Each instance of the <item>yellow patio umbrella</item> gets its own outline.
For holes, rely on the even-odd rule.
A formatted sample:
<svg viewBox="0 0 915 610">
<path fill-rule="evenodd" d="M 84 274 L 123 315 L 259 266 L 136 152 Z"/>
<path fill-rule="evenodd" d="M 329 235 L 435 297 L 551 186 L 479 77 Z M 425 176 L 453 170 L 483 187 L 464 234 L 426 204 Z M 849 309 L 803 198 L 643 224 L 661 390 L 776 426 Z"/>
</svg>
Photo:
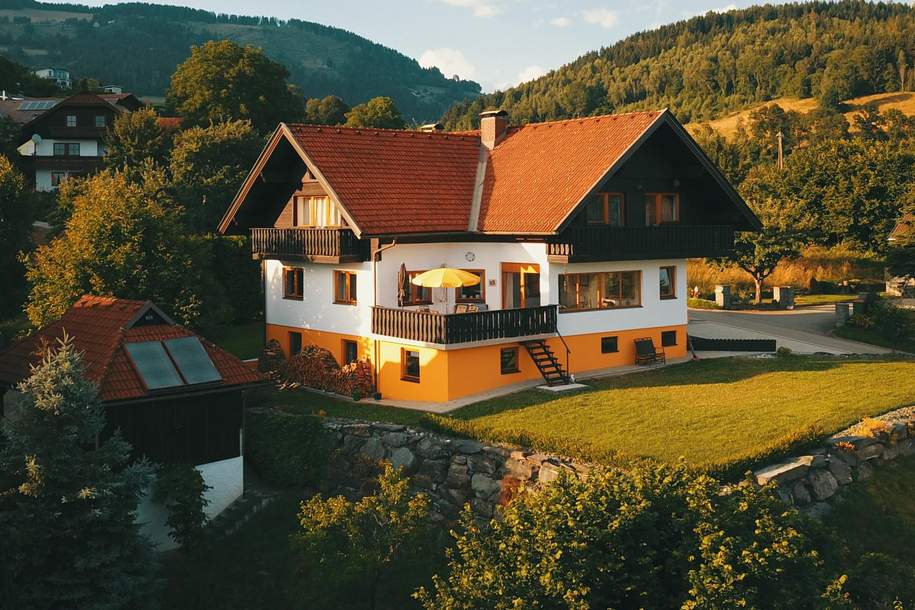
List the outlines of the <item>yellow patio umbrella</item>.
<svg viewBox="0 0 915 610">
<path fill-rule="evenodd" d="M 444 267 L 440 267 L 422 273 L 416 276 L 411 280 L 412 284 L 424 287 L 433 288 L 456 288 L 464 286 L 472 286 L 480 283 L 480 277 L 476 275 L 460 269 Z"/>
<path fill-rule="evenodd" d="M 481 280 L 479 276 L 456 268 L 440 267 L 421 273 L 412 279 L 412 284 L 429 288 L 458 288 L 464 286 L 472 286 L 480 283 Z M 449 308 L 447 291 L 446 290 L 444 300 L 446 314 Z"/>
</svg>

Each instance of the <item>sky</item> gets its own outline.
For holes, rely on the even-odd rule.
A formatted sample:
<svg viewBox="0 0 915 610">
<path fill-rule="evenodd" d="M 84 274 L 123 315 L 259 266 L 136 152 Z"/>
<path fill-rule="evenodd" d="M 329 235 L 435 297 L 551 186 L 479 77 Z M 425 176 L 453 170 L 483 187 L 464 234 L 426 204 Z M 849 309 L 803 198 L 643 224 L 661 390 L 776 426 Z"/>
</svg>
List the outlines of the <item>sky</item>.
<svg viewBox="0 0 915 610">
<path fill-rule="evenodd" d="M 272 16 L 282 19 L 295 18 L 343 28 L 415 58 L 424 66 L 436 65 L 446 76 L 456 75 L 479 82 L 485 91 L 492 91 L 535 78 L 588 52 L 610 44 L 630 34 L 712 11 L 726 11 L 762 2 L 718 0 L 413 0 L 261 0 L 255 4 L 247 0 L 144 0 L 160 4 L 182 5 L 223 13 Z M 70 0 L 78 3 L 96 6 L 111 4 L 111 0 Z"/>
</svg>

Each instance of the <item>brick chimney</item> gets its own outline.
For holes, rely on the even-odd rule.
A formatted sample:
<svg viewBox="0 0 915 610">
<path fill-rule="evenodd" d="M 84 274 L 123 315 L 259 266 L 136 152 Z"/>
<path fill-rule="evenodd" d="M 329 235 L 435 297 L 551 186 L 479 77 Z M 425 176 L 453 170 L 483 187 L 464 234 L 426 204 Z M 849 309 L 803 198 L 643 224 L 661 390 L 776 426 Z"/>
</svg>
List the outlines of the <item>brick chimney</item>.
<svg viewBox="0 0 915 610">
<path fill-rule="evenodd" d="M 480 113 L 481 142 L 485 147 L 491 150 L 503 139 L 508 127 L 508 121 L 507 112 L 503 110 L 491 110 Z"/>
</svg>

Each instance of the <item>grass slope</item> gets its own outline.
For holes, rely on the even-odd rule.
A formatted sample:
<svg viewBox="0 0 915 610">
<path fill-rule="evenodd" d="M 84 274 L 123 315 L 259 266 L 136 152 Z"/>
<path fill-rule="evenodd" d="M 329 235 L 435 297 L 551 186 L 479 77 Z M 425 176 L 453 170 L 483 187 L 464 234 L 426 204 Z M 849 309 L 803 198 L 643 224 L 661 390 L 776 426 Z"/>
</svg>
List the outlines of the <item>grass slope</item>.
<svg viewBox="0 0 915 610">
<path fill-rule="evenodd" d="M 532 389 L 469 405 L 443 417 L 378 405 L 368 401 L 353 403 L 306 391 L 277 393 L 273 403 L 296 412 L 368 419 L 434 427 L 446 433 L 455 433 L 488 440 L 503 441 L 595 460 L 610 460 L 635 456 L 674 461 L 682 457 L 698 467 L 728 475 L 740 474 L 755 460 L 790 449 L 800 443 L 836 431 L 868 415 L 874 415 L 915 402 L 915 360 L 854 361 L 840 358 L 793 357 L 776 359 L 722 359 L 694 362 L 592 382 L 593 390 L 559 397 Z"/>
<path fill-rule="evenodd" d="M 814 111 L 818 108 L 818 101 L 813 98 L 802 99 L 786 97 L 781 97 L 708 122 L 711 127 L 726 137 L 731 138 L 735 136 L 738 124 L 741 120 L 746 124 L 751 113 L 766 105 L 777 104 L 787 111 L 791 110 L 804 114 Z M 860 112 L 866 105 L 873 104 L 880 110 L 897 109 L 909 116 L 915 115 L 915 93 L 909 92 L 893 92 L 864 96 L 851 99 L 844 102 L 845 110 L 845 115 L 850 124 L 854 126 L 854 116 Z"/>
</svg>

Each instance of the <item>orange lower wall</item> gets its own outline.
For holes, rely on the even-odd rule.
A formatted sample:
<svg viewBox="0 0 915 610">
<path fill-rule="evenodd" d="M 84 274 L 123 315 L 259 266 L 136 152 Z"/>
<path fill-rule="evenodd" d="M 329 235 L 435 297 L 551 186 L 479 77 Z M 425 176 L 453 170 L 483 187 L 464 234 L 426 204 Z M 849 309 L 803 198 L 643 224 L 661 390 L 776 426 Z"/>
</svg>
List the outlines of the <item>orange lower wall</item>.
<svg viewBox="0 0 915 610">
<path fill-rule="evenodd" d="M 391 341 L 379 340 L 377 346 L 378 376 L 377 385 L 384 398 L 399 400 L 443 402 L 491 390 L 503 386 L 539 379 L 540 374 L 520 342 L 447 350 L 410 346 Z M 579 376 L 588 372 L 633 365 L 635 358 L 634 339 L 651 336 L 656 346 L 661 346 L 661 331 L 673 330 L 677 331 L 677 345 L 664 348 L 669 360 L 687 356 L 686 325 L 681 325 L 571 336 L 564 338 L 570 349 L 569 364 L 572 373 Z M 340 362 L 342 358 L 342 339 L 355 340 L 359 347 L 359 357 L 375 362 L 375 347 L 372 340 L 363 337 L 267 324 L 267 339 L 278 339 L 285 352 L 289 353 L 289 331 L 302 332 L 302 345 L 316 345 L 329 350 Z M 420 382 L 401 380 L 401 349 L 417 350 L 420 355 Z M 503 375 L 500 370 L 500 349 L 511 346 L 519 347 L 519 372 Z M 616 335 L 619 352 L 601 354 L 601 337 Z M 557 336 L 546 341 L 565 367 L 565 346 Z"/>
</svg>

